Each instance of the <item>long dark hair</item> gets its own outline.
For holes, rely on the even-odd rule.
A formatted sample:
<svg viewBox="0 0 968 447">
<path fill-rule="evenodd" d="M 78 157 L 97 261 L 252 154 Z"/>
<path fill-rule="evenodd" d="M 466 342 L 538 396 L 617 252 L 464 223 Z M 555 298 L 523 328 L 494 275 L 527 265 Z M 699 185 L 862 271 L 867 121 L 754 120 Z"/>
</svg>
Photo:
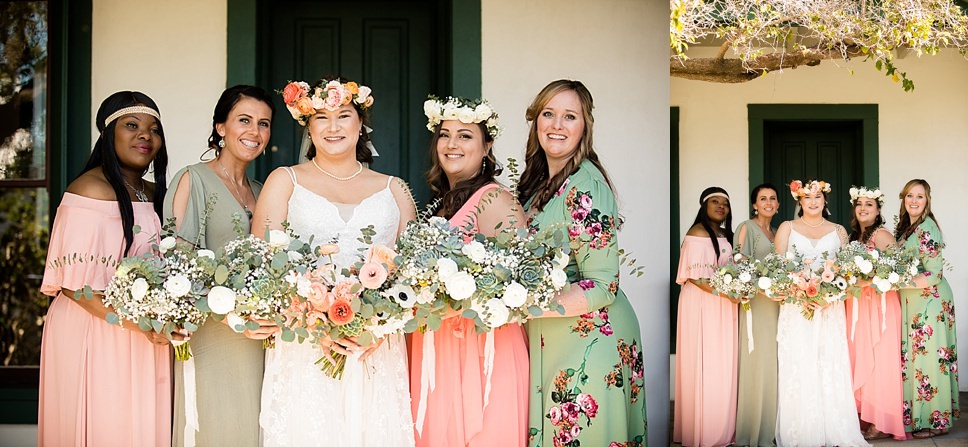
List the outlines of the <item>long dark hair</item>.
<svg viewBox="0 0 968 447">
<path fill-rule="evenodd" d="M 133 91 L 120 91 L 109 96 L 101 104 L 96 114 L 95 122 L 99 134 L 89 158 L 81 174 L 100 167 L 106 179 L 114 191 L 122 220 L 123 235 L 125 242 L 125 255 L 129 252 L 133 243 L 133 233 L 134 219 L 131 199 L 122 176 L 115 146 L 114 133 L 117 119 L 104 123 L 108 116 L 123 108 L 140 105 L 146 106 L 159 111 L 155 102 L 144 93 Z M 155 186 L 152 198 L 154 208 L 159 219 L 163 221 L 163 204 L 166 191 L 166 173 L 168 157 L 163 127 L 160 118 L 157 122 L 162 144 L 152 163 L 153 179 Z"/>
<path fill-rule="evenodd" d="M 779 201 L 779 190 L 771 183 L 767 182 L 758 185 L 753 188 L 750 195 L 750 206 L 756 203 L 758 195 L 761 190 L 768 189 L 773 191 L 777 194 L 777 198 Z"/>
<path fill-rule="evenodd" d="M 368 145 L 370 141 L 369 133 L 366 128 L 371 127 L 370 118 L 367 110 L 363 109 L 362 106 L 354 101 L 350 101 L 350 103 L 359 116 L 363 126 L 356 145 L 356 160 L 362 163 L 372 164 L 374 160 L 372 153 Z M 352 81 L 349 79 L 338 77 L 321 78 L 314 84 L 310 90 L 312 92 L 317 88 L 322 87 L 328 82 L 334 79 L 344 84 Z M 310 141 L 306 154 L 307 159 L 312 160 L 316 155 L 317 150 L 314 144 Z M 306 132 L 308 132 L 309 125 L 313 118 L 310 118 L 306 125 Z"/>
<path fill-rule="evenodd" d="M 614 187 L 593 146 L 593 136 L 594 118 L 592 112 L 594 107 L 592 95 L 581 81 L 561 79 L 551 82 L 540 91 L 526 110 L 526 119 L 531 122 L 525 154 L 525 168 L 518 185 L 518 200 L 523 205 L 533 197 L 531 207 L 539 211 L 550 201 L 554 194 L 569 176 L 576 172 L 584 160 L 589 160 L 602 174 L 610 188 L 614 191 Z M 538 115 L 551 99 L 560 92 L 573 90 L 578 95 L 584 121 L 584 131 L 576 152 L 566 163 L 563 169 L 554 176 L 549 178 L 547 157 L 538 140 L 537 121 Z"/>
<path fill-rule="evenodd" d="M 700 196 L 700 208 L 692 225 L 700 224 L 706 230 L 713 245 L 715 252 L 716 259 L 718 259 L 720 254 L 720 248 L 716 231 L 715 232 L 713 222 L 709 219 L 707 203 L 709 199 L 707 196 L 714 193 L 721 193 L 726 195 L 728 201 L 728 194 L 724 188 L 714 186 L 704 189 Z M 732 221 L 732 208 L 730 207 L 725 219 L 723 223 L 725 236 L 727 240 L 732 241 L 734 236 L 731 223 Z"/>
<path fill-rule="evenodd" d="M 217 158 L 221 150 L 218 143 L 223 137 L 217 133 L 216 125 L 226 123 L 228 119 L 228 115 L 238 102 L 247 97 L 257 100 L 266 104 L 270 109 L 270 116 L 274 116 L 275 110 L 273 99 L 270 94 L 260 87 L 248 85 L 235 85 L 223 91 L 214 109 L 212 123 L 212 129 L 211 134 L 208 139 L 208 148 L 215 151 Z"/>
<path fill-rule="evenodd" d="M 870 240 L 876 230 L 884 225 L 884 220 L 881 211 L 882 207 L 880 201 L 874 200 L 877 205 L 878 213 L 873 222 L 867 229 L 862 231 L 860 224 L 857 219 L 856 212 L 859 202 L 859 198 L 852 203 L 852 215 L 850 224 L 851 232 L 849 238 L 850 241 L 858 241 L 865 244 Z"/>
<path fill-rule="evenodd" d="M 487 150 L 485 145 L 494 141 L 494 137 L 490 135 L 484 123 L 476 123 L 483 136 L 486 153 L 482 162 L 482 168 L 477 175 L 459 182 L 451 189 L 446 175 L 441 167 L 437 152 L 437 144 L 440 137 L 440 132 L 443 122 L 435 126 L 430 145 L 430 154 L 431 166 L 426 175 L 428 183 L 431 189 L 433 201 L 440 201 L 437 214 L 448 219 L 452 217 L 477 190 L 487 184 L 495 182 L 495 177 L 501 174 L 502 170 L 497 163 L 492 150 Z"/>
<path fill-rule="evenodd" d="M 940 230 L 940 226 L 931 209 L 931 188 L 927 181 L 923 179 L 912 179 L 906 183 L 899 195 L 901 202 L 897 227 L 895 230 L 895 238 L 899 243 L 909 237 L 925 219 L 929 217 L 933 220 Z M 917 220 L 912 222 L 910 216 L 905 207 L 904 201 L 905 197 L 910 190 L 916 185 L 921 185 L 925 191 L 926 205 L 924 211 Z"/>
</svg>

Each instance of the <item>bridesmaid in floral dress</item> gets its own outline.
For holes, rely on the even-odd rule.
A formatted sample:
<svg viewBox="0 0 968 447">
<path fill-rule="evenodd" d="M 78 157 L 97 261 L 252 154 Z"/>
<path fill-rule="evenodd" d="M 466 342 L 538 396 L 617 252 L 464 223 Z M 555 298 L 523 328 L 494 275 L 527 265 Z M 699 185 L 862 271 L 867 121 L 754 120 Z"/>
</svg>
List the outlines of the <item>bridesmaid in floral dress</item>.
<svg viewBox="0 0 968 447">
<path fill-rule="evenodd" d="M 780 308 L 779 303 L 760 294 L 750 301 L 750 310 L 739 310 L 738 378 L 735 444 L 739 446 L 774 446 L 777 408 L 777 324 Z M 751 195 L 751 204 L 754 214 L 753 218 L 738 225 L 733 240 L 737 251 L 746 257 L 761 260 L 774 251 L 775 228 L 770 224 L 779 207 L 777 188 L 771 184 L 762 184 L 753 188 Z M 748 328 L 747 311 L 752 328 Z"/>
<path fill-rule="evenodd" d="M 857 283 L 863 286 L 859 297 L 845 300 L 847 320 L 847 338 L 850 357 L 854 397 L 862 424 L 869 424 L 863 433 L 866 441 L 893 437 L 898 440 L 906 440 L 902 416 L 902 399 L 900 346 L 901 312 L 898 293 L 891 290 L 883 295 L 869 284 Z M 850 240 L 863 242 L 869 249 L 883 250 L 895 244 L 894 236 L 884 228 L 881 213 L 884 197 L 879 189 L 871 190 L 862 187 L 850 189 L 850 199 L 853 207 Z M 856 308 L 858 319 L 855 326 L 851 317 Z"/>
<path fill-rule="evenodd" d="M 526 117 L 531 123 L 526 151 L 526 168 L 520 181 L 519 200 L 524 204 L 532 227 L 539 229 L 563 224 L 568 227 L 572 252 L 566 271 L 571 285 L 556 297 L 565 308 L 565 314 L 549 313 L 528 323 L 529 348 L 531 361 L 529 439 L 531 446 L 646 446 L 647 440 L 644 371 L 641 336 L 637 317 L 628 299 L 619 287 L 619 263 L 617 233 L 620 219 L 612 186 L 593 148 L 593 102 L 591 94 L 580 81 L 557 80 L 541 90 L 527 109 Z"/>
<path fill-rule="evenodd" d="M 943 239 L 942 234 L 931 209 L 931 188 L 924 179 L 914 179 L 907 183 L 900 194 L 902 202 L 895 234 L 899 245 L 919 252 L 922 273 L 914 278 L 915 287 L 900 290 L 902 313 L 902 346 L 903 416 L 906 432 L 913 432 L 914 438 L 927 438 L 947 434 L 954 422 L 960 416 L 954 300 L 950 286 L 944 277 Z"/>
<path fill-rule="evenodd" d="M 411 399 L 416 431 L 416 445 L 429 447 L 442 446 L 524 446 L 526 442 L 529 358 L 525 335 L 521 324 L 509 324 L 496 329 L 491 334 L 477 334 L 473 320 L 453 315 L 445 319 L 436 331 L 413 334 L 411 357 Z M 452 226 L 461 228 L 468 237 L 478 233 L 491 237 L 508 227 L 521 227 L 526 223 L 523 211 L 512 194 L 500 186 L 494 178 L 501 173 L 492 150 L 493 142 L 499 131 L 496 114 L 485 101 L 472 101 L 462 98 L 448 98 L 446 105 L 457 110 L 460 116 L 474 116 L 465 123 L 455 119 L 445 120 L 439 113 L 446 104 L 433 98 L 424 105 L 433 134 L 431 145 L 431 168 L 427 175 L 430 186 L 439 204 L 437 215 L 448 218 Z M 493 337 L 494 353 L 492 376 L 484 375 L 486 337 Z M 435 377 L 433 385 L 428 382 L 431 367 Z"/>
<path fill-rule="evenodd" d="M 682 243 L 676 282 L 682 285 L 679 300 L 677 322 L 675 381 L 675 406 L 673 440 L 685 446 L 723 446 L 731 444 L 735 430 L 737 383 L 737 303 L 726 296 L 716 296 L 707 281 L 723 265 L 730 261 L 732 250 L 731 212 L 727 192 L 721 188 L 711 187 L 704 190 L 700 197 L 700 207 L 693 225 L 688 231 Z"/>
</svg>

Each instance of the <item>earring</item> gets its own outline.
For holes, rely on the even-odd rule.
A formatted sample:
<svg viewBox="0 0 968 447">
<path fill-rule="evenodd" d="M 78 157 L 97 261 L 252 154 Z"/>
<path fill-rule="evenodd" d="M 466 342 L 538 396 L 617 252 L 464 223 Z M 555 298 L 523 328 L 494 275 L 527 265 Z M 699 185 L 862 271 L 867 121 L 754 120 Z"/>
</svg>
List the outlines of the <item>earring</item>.
<svg viewBox="0 0 968 447">
<path fill-rule="evenodd" d="M 486 166 L 486 157 L 482 159 L 482 164 L 481 173 L 483 176 Z"/>
<path fill-rule="evenodd" d="M 753 210 L 753 215 L 756 216 L 754 215 L 758 215 L 758 210 L 756 209 Z"/>
<path fill-rule="evenodd" d="M 224 138 L 220 138 L 218 145 L 220 148 L 224 148 L 225 147 L 225 143 Z"/>
</svg>

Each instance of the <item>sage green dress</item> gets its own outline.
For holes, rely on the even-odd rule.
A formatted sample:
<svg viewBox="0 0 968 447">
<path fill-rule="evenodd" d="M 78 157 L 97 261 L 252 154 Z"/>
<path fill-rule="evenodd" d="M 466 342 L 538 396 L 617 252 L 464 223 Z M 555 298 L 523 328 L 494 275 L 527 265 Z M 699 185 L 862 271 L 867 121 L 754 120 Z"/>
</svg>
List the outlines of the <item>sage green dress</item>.
<svg viewBox="0 0 968 447">
<path fill-rule="evenodd" d="M 775 446 L 775 435 L 777 411 L 777 325 L 780 307 L 779 303 L 760 296 L 750 300 L 750 310 L 739 310 L 738 392 L 735 445 L 740 446 Z M 762 259 L 775 250 L 773 244 L 759 226 L 752 219 L 740 224 L 734 237 L 734 244 L 743 255 L 755 259 Z M 739 246 L 738 241 L 741 232 L 745 233 L 745 244 Z M 748 314 L 753 331 L 749 331 Z M 754 349 L 750 352 L 750 338 Z"/>
<path fill-rule="evenodd" d="M 921 269 L 928 281 L 929 287 L 922 289 L 900 289 L 902 321 L 901 348 L 901 366 L 903 393 L 903 420 L 907 433 L 925 429 L 948 430 L 959 417 L 959 394 L 957 365 L 956 326 L 953 293 L 944 276 L 943 241 L 941 231 L 934 220 L 928 216 L 906 240 L 901 241 L 905 249 L 914 250 L 919 254 Z"/>
<path fill-rule="evenodd" d="M 534 447 L 573 446 L 611 446 L 635 447 L 647 445 L 644 367 L 641 336 L 637 318 L 629 301 L 619 287 L 619 263 L 617 235 L 618 210 L 613 193 L 601 173 L 592 163 L 584 161 L 541 211 L 530 220 L 530 227 L 539 229 L 561 224 L 566 225 L 572 250 L 567 270 L 569 283 L 579 284 L 589 302 L 589 313 L 573 317 L 551 317 L 535 319 L 527 324 L 531 367 L 530 372 L 529 445 Z"/>
<path fill-rule="evenodd" d="M 265 354 L 260 340 L 253 340 L 234 332 L 225 324 L 210 319 L 191 335 L 190 343 L 195 365 L 196 399 L 199 428 L 194 440 L 196 446 L 258 446 L 260 441 L 259 414 Z M 220 252 L 226 243 L 237 237 L 232 217 L 239 215 L 244 235 L 249 233 L 249 221 L 245 211 L 214 171 L 201 162 L 179 170 L 173 178 L 164 205 L 164 216 L 171 217 L 175 190 L 184 173 L 190 173 L 190 194 L 187 209 L 178 234 L 183 239 L 193 243 L 198 239 L 198 247 Z M 175 361 L 175 379 L 172 445 L 178 447 L 185 445 L 186 412 L 185 408 L 183 362 Z M 215 198 L 214 206 L 204 225 L 203 221 L 206 200 L 211 197 Z M 262 184 L 249 178 L 254 196 L 258 197 Z M 198 235 L 203 229 L 204 237 L 199 240 Z"/>
</svg>

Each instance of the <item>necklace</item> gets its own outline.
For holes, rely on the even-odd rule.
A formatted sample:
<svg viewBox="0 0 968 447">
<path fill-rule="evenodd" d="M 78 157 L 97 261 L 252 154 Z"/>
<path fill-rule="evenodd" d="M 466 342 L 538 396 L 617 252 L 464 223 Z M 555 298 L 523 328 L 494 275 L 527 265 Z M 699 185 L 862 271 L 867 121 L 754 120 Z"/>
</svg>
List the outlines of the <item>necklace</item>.
<svg viewBox="0 0 968 447">
<path fill-rule="evenodd" d="M 149 201 L 149 199 L 145 192 L 145 183 L 143 178 L 141 178 L 141 190 L 135 189 L 122 175 L 122 180 L 124 184 L 134 192 L 136 198 L 141 202 L 145 202 Z"/>
<path fill-rule="evenodd" d="M 358 168 L 356 172 L 348 176 L 344 177 L 340 177 L 333 174 L 321 168 L 316 162 L 315 157 L 311 161 L 317 169 L 326 175 L 338 181 L 347 181 L 352 179 L 362 173 L 363 167 L 362 163 L 357 160 Z"/>
<path fill-rule="evenodd" d="M 235 188 L 236 198 L 241 206 L 243 207 L 244 211 L 249 219 L 251 220 L 252 216 L 252 212 L 244 201 L 244 197 L 241 192 L 238 186 L 237 182 L 235 182 L 221 163 L 219 158 L 216 156 L 216 161 L 219 165 L 224 175 L 226 180 Z"/>
<path fill-rule="evenodd" d="M 809 227 L 814 228 L 820 227 L 822 225 L 826 222 L 825 218 L 822 218 L 820 222 L 816 224 L 811 224 L 801 217 L 801 221 L 806 225 Z"/>
</svg>

